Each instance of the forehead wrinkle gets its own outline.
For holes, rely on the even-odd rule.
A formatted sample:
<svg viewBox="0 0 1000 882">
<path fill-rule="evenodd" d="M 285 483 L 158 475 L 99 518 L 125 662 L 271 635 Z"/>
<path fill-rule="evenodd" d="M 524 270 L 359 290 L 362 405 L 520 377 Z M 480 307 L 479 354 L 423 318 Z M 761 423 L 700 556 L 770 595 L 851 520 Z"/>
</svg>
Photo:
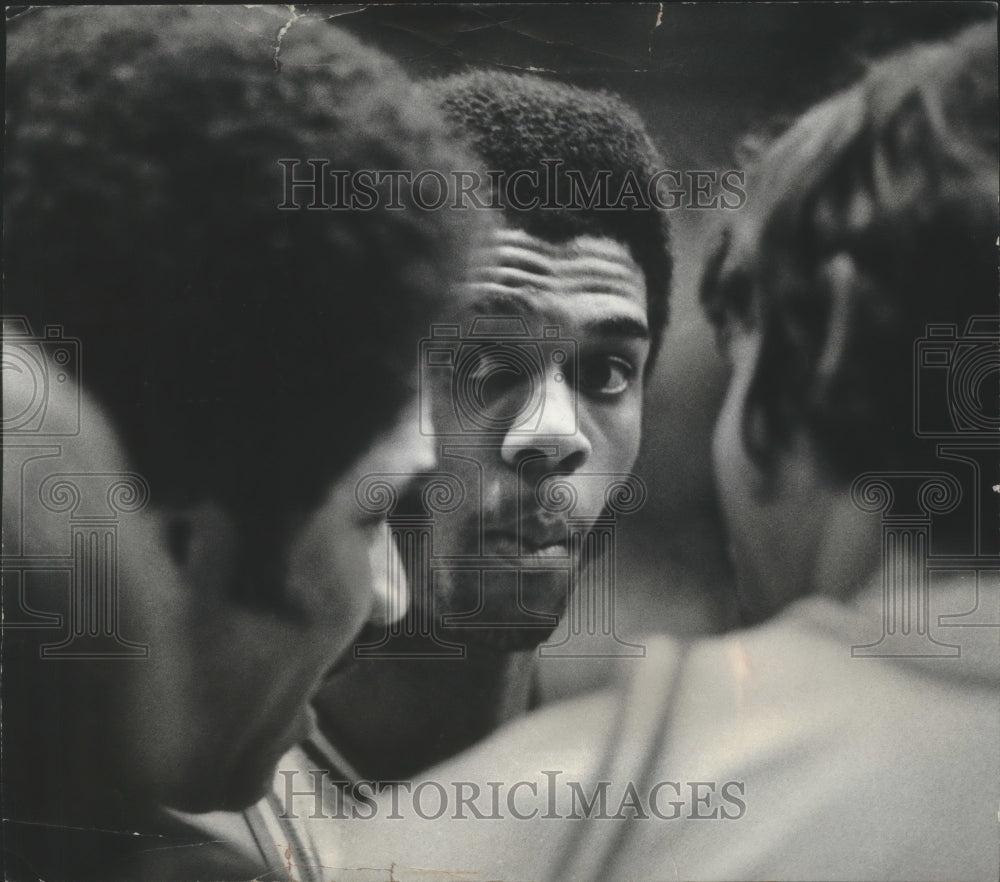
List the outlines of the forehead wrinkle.
<svg viewBox="0 0 1000 882">
<path fill-rule="evenodd" d="M 556 253 L 561 246 L 542 238 L 533 235 L 519 228 L 498 225 L 494 230 L 488 241 L 490 246 L 495 247 L 509 246 L 514 247 L 526 247 L 533 251 L 552 254 Z"/>
<path fill-rule="evenodd" d="M 595 254 L 620 256 L 623 252 L 632 258 L 630 248 L 620 241 L 609 236 L 586 233 L 569 239 L 554 242 L 527 232 L 523 229 L 501 225 L 494 229 L 488 240 L 488 247 L 500 247 L 505 246 L 526 248 L 538 252 L 555 256 L 563 253 L 573 256 L 590 253 Z"/>
<path fill-rule="evenodd" d="M 514 290 L 554 290 L 553 281 L 545 274 L 540 275 L 520 268 L 503 265 L 490 264 L 479 267 L 471 273 L 470 281 L 476 284 L 489 284 Z"/>
<path fill-rule="evenodd" d="M 523 233 L 516 241 L 509 241 L 498 237 L 492 242 L 481 246 L 476 250 L 474 263 L 519 267 L 548 274 L 566 264 L 593 267 L 596 271 L 624 274 L 639 269 L 627 247 L 613 239 L 584 236 L 556 245 L 542 239 L 530 238 Z"/>
<path fill-rule="evenodd" d="M 555 252 L 551 252 L 547 254 L 539 254 L 538 250 L 518 245 L 499 244 L 481 248 L 476 255 L 476 264 L 509 267 L 545 275 L 551 274 Z"/>
<path fill-rule="evenodd" d="M 637 277 L 642 278 L 636 268 L 622 262 L 620 253 L 611 253 L 608 258 L 587 253 L 572 257 L 544 256 L 521 249 L 505 249 L 480 250 L 469 278 L 471 282 L 487 282 L 522 290 L 557 293 L 570 295 L 588 293 L 626 296 L 630 293 L 643 294 L 636 286 Z"/>
<path fill-rule="evenodd" d="M 586 235 L 554 243 L 516 228 L 502 227 L 477 249 L 463 287 L 468 310 L 475 315 L 518 315 L 530 320 L 561 322 L 587 336 L 610 338 L 649 339 L 645 276 L 627 246 L 609 237 Z"/>
<path fill-rule="evenodd" d="M 582 235 L 563 243 L 562 247 L 567 256 L 573 257 L 595 255 L 607 258 L 612 257 L 620 261 L 623 254 L 630 263 L 635 263 L 630 248 L 618 240 L 605 236 Z"/>
</svg>

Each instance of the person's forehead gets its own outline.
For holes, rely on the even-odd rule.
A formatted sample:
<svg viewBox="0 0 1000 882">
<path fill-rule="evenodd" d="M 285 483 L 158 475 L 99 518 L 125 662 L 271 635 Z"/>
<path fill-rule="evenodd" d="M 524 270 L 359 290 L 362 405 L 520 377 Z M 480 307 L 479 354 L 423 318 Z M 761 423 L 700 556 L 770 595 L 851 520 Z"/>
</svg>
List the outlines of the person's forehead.
<svg viewBox="0 0 1000 882">
<path fill-rule="evenodd" d="M 575 321 L 614 316 L 647 326 L 646 279 L 627 246 L 609 237 L 584 235 L 560 242 L 552 242 L 519 229 L 502 226 L 476 250 L 470 274 L 464 287 L 466 308 L 477 314 L 521 314 Z"/>
</svg>

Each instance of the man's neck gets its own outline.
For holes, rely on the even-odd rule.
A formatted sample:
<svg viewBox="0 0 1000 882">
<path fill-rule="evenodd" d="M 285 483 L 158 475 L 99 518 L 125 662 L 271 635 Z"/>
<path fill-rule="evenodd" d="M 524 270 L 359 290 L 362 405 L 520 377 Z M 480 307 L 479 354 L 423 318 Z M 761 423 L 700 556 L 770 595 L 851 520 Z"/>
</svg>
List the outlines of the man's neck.
<svg viewBox="0 0 1000 882">
<path fill-rule="evenodd" d="M 529 710 L 535 686 L 536 652 L 486 652 L 469 650 L 464 659 L 375 659 L 358 661 L 328 683 L 316 700 L 320 728 L 363 778 L 383 781 L 405 779 L 470 747 L 500 726 Z"/>
</svg>

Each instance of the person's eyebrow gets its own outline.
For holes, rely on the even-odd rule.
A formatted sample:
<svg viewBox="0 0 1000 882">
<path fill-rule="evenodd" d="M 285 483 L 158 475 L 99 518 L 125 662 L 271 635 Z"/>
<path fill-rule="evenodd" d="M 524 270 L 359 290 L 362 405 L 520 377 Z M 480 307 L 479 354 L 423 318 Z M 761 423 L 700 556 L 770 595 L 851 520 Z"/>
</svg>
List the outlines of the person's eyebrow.
<svg viewBox="0 0 1000 882">
<path fill-rule="evenodd" d="M 627 315 L 621 315 L 595 319 L 586 323 L 582 328 L 584 335 L 591 335 L 607 337 L 634 338 L 641 340 L 648 340 L 651 336 L 646 322 Z"/>
<path fill-rule="evenodd" d="M 476 299 L 472 306 L 475 313 L 482 315 L 511 316 L 539 316 L 538 306 L 529 298 L 513 292 L 493 290 L 484 293 Z M 470 288 L 486 288 L 489 283 L 471 283 Z"/>
</svg>

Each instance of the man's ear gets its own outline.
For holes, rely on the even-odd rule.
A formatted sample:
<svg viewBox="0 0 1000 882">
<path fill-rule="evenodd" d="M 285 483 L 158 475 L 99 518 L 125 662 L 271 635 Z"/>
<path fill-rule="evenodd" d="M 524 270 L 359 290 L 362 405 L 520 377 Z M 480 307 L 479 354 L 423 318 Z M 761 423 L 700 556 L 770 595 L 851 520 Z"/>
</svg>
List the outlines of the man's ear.
<svg viewBox="0 0 1000 882">
<path fill-rule="evenodd" d="M 206 595 L 226 596 L 235 576 L 239 540 L 237 524 L 231 513 L 215 501 L 206 500 L 190 505 L 167 509 L 162 512 L 162 541 L 186 585 Z"/>
<path fill-rule="evenodd" d="M 841 370 L 850 336 L 850 328 L 856 306 L 865 300 L 875 300 L 872 281 L 860 271 L 852 257 L 844 252 L 835 255 L 823 264 L 820 273 L 828 293 L 830 310 L 825 343 L 817 362 L 816 373 L 818 381 L 824 388 L 835 381 Z"/>
</svg>

